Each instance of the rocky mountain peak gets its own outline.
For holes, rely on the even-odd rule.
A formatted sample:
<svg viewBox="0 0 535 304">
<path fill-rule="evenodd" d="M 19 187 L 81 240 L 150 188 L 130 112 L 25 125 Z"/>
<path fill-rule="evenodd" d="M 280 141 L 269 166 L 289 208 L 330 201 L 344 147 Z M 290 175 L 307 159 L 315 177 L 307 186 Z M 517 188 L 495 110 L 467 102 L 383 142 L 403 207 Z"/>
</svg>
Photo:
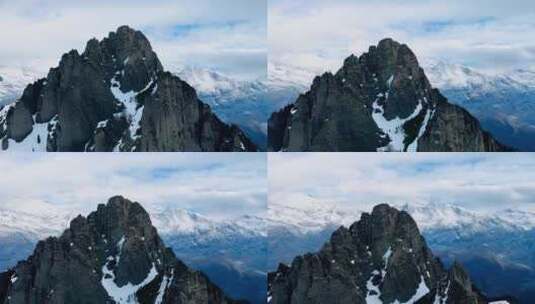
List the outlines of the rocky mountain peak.
<svg viewBox="0 0 535 304">
<path fill-rule="evenodd" d="M 341 69 L 334 74 L 327 73 L 315 78 L 309 91 L 299 96 L 295 102 L 280 111 L 273 113 L 268 124 L 269 150 L 278 151 L 468 151 L 493 151 L 506 149 L 480 128 L 479 122 L 463 109 L 451 104 L 436 90 L 432 88 L 415 55 L 407 45 L 401 44 L 391 39 L 384 39 L 359 57 L 352 55 L 345 60 Z"/>
<path fill-rule="evenodd" d="M 101 40 L 90 39 L 81 55 L 75 49 L 62 56 L 59 66 L 50 70 L 46 78 L 29 85 L 20 99 L 0 110 L 0 135 L 3 150 L 40 151 L 247 151 L 257 149 L 239 128 L 225 124 L 213 114 L 209 106 L 198 99 L 195 90 L 175 76 L 165 71 L 146 37 L 141 32 L 124 25 Z"/>
<path fill-rule="evenodd" d="M 290 266 L 280 265 L 277 271 L 269 275 L 269 303 L 326 303 L 331 299 L 338 299 L 338 303 L 486 303 L 483 297 L 474 290 L 467 274 L 459 264 L 448 271 L 429 249 L 416 224 L 409 214 L 386 205 L 378 205 L 369 213 L 363 213 L 360 220 L 351 225 L 349 229 L 342 227 L 335 231 L 319 252 L 296 257 Z"/>
<path fill-rule="evenodd" d="M 80 216 L 76 217 L 60 237 L 51 237 L 38 243 L 33 254 L 25 261 L 19 262 L 15 267 L 0 275 L 0 303 L 222 303 L 233 303 L 231 299 L 226 298 L 221 290 L 210 282 L 203 274 L 190 269 L 186 265 L 176 258 L 173 252 L 163 244 L 147 213 L 139 203 L 132 202 L 120 196 L 110 198 L 107 204 L 98 205 L 97 209 L 86 217 Z M 3 280 L 4 276 L 9 276 L 10 280 Z"/>
</svg>

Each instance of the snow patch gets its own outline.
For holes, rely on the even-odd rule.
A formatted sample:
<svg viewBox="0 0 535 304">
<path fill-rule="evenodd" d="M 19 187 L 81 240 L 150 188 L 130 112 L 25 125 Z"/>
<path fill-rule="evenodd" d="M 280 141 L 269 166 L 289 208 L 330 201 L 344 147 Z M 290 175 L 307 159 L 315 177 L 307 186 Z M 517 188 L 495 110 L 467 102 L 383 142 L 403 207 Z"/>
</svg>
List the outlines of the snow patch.
<svg viewBox="0 0 535 304">
<path fill-rule="evenodd" d="M 46 152 L 47 140 L 51 132 L 48 131 L 50 126 L 51 131 L 54 129 L 57 123 L 57 115 L 49 122 L 41 123 L 36 123 L 36 117 L 35 114 L 32 118 L 33 122 L 32 130 L 22 141 L 18 142 L 8 137 L 8 151 L 27 152 Z M 4 113 L 0 113 L 0 115 L 5 115 Z"/>
<path fill-rule="evenodd" d="M 106 120 L 100 121 L 97 123 L 97 128 L 105 128 L 107 125 L 109 120 L 107 118 Z"/>
<path fill-rule="evenodd" d="M 392 253 L 391 247 L 389 247 L 385 253 L 383 257 L 384 263 L 384 267 L 382 271 L 382 275 L 383 279 L 385 277 L 388 265 L 389 258 L 391 257 Z"/>
<path fill-rule="evenodd" d="M 379 287 L 383 281 L 386 275 L 387 271 L 387 267 L 388 261 L 392 254 L 391 246 L 389 247 L 383 256 L 383 259 L 385 263 L 381 271 L 374 270 L 371 275 L 366 284 L 366 287 L 368 291 L 366 298 L 366 304 L 384 304 L 380 298 L 381 294 Z M 395 301 L 391 304 L 413 304 L 424 296 L 429 293 L 429 290 L 422 275 L 420 281 L 414 295 L 408 301 L 404 302 Z M 382 276 L 380 281 L 376 286 L 373 282 L 373 278 L 378 275 Z"/>
<path fill-rule="evenodd" d="M 127 92 L 122 92 L 120 82 L 116 79 L 117 75 L 124 74 L 124 70 L 116 73 L 116 75 L 112 78 L 110 82 L 111 84 L 110 89 L 116 100 L 120 102 L 124 106 L 124 110 L 122 114 L 128 119 L 129 123 L 129 130 L 131 138 L 135 140 L 138 137 L 137 132 L 140 127 L 140 124 L 143 112 L 144 106 L 139 106 L 136 98 L 140 94 L 146 91 L 153 85 L 154 81 L 155 80 L 151 78 L 149 82 L 141 91 L 137 92 L 132 90 Z M 152 90 L 151 94 L 155 93 L 157 89 L 157 85 L 156 84 Z M 119 143 L 114 149 L 119 147 Z"/>
<path fill-rule="evenodd" d="M 435 110 L 427 109 L 426 115 L 422 124 L 420 127 L 417 137 L 414 140 L 407 148 L 407 152 L 417 152 L 419 139 L 423 136 L 427 128 L 427 126 L 431 118 L 434 116 Z"/>
<path fill-rule="evenodd" d="M 383 133 L 387 134 L 390 139 L 390 143 L 386 146 L 377 149 L 378 152 L 392 151 L 403 152 L 405 147 L 404 142 L 406 135 L 404 131 L 403 126 L 406 122 L 413 119 L 419 115 L 423 108 L 421 99 L 412 114 L 406 118 L 402 119 L 398 117 L 391 120 L 387 120 L 384 116 L 384 110 L 383 106 L 379 104 L 379 98 L 377 98 L 373 104 L 372 118 Z"/>
<path fill-rule="evenodd" d="M 130 282 L 122 286 L 118 286 L 115 282 L 115 275 L 113 269 L 110 269 L 110 263 L 115 261 L 115 268 L 119 265 L 123 246 L 125 241 L 124 235 L 117 244 L 118 253 L 114 256 L 109 256 L 106 262 L 102 268 L 102 275 L 101 283 L 108 294 L 117 304 L 133 304 L 137 303 L 135 293 L 140 289 L 154 280 L 158 274 L 154 262 L 147 276 L 141 283 L 135 285 Z"/>
<path fill-rule="evenodd" d="M 406 302 L 400 302 L 396 300 L 393 304 L 412 304 L 414 303 L 429 293 L 429 289 L 426 284 L 424 279 L 421 275 L 421 280 L 417 289 L 414 295 Z"/>
<path fill-rule="evenodd" d="M 174 276 L 174 269 L 171 269 L 171 275 L 170 277 L 166 275 L 164 277 L 162 280 L 157 296 L 154 303 L 157 304 L 159 304 L 163 303 L 163 298 L 167 289 L 169 285 L 173 280 Z"/>
<path fill-rule="evenodd" d="M 394 79 L 394 75 L 392 75 L 387 81 L 387 85 L 389 89 L 390 89 Z"/>
</svg>

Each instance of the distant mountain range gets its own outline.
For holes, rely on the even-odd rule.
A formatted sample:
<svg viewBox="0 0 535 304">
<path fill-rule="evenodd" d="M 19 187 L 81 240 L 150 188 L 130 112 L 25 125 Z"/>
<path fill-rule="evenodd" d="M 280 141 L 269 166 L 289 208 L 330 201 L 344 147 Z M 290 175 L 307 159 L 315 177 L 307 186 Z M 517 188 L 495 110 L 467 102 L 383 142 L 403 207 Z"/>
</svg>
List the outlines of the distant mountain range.
<svg viewBox="0 0 535 304">
<path fill-rule="evenodd" d="M 24 89 L 28 84 L 34 82 L 39 78 L 43 76 L 35 69 L 30 67 L 22 66 L 0 66 L 0 106 L 3 106 L 12 103 L 16 100 L 21 96 Z"/>
</svg>

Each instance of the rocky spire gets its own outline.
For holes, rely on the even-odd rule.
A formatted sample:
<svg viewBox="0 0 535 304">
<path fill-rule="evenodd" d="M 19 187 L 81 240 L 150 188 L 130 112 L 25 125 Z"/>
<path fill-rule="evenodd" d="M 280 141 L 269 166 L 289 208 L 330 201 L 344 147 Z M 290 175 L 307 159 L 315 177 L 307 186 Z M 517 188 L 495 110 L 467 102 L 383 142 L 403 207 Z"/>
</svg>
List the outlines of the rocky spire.
<svg viewBox="0 0 535 304">
<path fill-rule="evenodd" d="M 20 262 L 12 269 L 0 275 L 0 303 L 169 303 L 233 303 L 219 288 L 214 285 L 202 274 L 190 269 L 178 259 L 170 249 L 166 248 L 152 224 L 149 215 L 138 203 L 117 196 L 111 198 L 106 205 L 100 204 L 96 211 L 91 213 L 87 217 L 79 216 L 70 222 L 70 227 L 58 238 L 52 237 L 38 243 L 33 254 L 25 261 Z"/>
<path fill-rule="evenodd" d="M 269 274 L 269 303 L 281 304 L 292 303 L 331 303 L 330 299 L 337 299 L 337 303 L 442 303 L 446 304 L 461 303 L 486 303 L 485 299 L 474 290 L 468 276 L 459 264 L 455 264 L 450 271 L 445 269 L 438 259 L 434 257 L 420 233 L 416 224 L 409 214 L 383 204 L 375 207 L 371 214 L 363 213 L 361 219 L 353 224 L 349 228 L 341 227 L 333 233 L 331 238 L 319 252 L 296 257 L 290 266 L 280 265 L 277 271 Z"/>
<path fill-rule="evenodd" d="M 407 45 L 399 43 L 391 39 L 384 39 L 359 57 L 352 55 L 345 60 L 343 66 L 336 74 L 326 73 L 315 78 L 309 91 L 299 96 L 295 103 L 272 115 L 268 123 L 269 151 L 283 151 L 501 151 L 506 149 L 480 128 L 478 121 L 462 108 L 451 104 L 436 90 L 432 88 L 415 55 Z"/>
</svg>

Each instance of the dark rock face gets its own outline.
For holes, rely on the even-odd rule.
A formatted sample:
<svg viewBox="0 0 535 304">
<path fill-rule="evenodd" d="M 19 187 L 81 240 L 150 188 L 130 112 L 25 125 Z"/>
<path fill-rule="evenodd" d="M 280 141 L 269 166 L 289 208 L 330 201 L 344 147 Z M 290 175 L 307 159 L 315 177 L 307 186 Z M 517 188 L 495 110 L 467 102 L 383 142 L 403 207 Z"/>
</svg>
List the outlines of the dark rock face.
<svg viewBox="0 0 535 304">
<path fill-rule="evenodd" d="M 330 239 L 318 253 L 296 257 L 290 266 L 281 264 L 276 272 L 269 274 L 268 303 L 282 304 L 291 303 L 295 304 L 304 303 L 421 303 L 453 303 L 488 303 L 473 287 L 468 275 L 459 264 L 455 264 L 450 270 L 446 270 L 438 259 L 434 257 L 420 233 L 415 222 L 408 213 L 394 209 L 386 205 L 377 205 L 371 214 L 364 213 L 359 221 L 354 223 L 349 229 L 342 227 L 335 231 Z"/>
<path fill-rule="evenodd" d="M 327 73 L 315 78 L 309 92 L 299 96 L 295 103 L 272 115 L 268 124 L 268 149 L 274 151 L 502 151 L 507 149 L 480 128 L 479 122 L 462 108 L 452 105 L 436 90 L 432 88 L 412 51 L 406 45 L 400 44 L 390 39 L 385 39 L 365 53 L 361 57 L 351 56 L 346 59 L 342 68 L 335 74 Z"/>
<path fill-rule="evenodd" d="M 244 151 L 256 151 L 255 147 L 237 127 L 224 124 L 211 112 L 210 108 L 198 99 L 195 90 L 175 76 L 163 71 L 162 65 L 143 34 L 123 25 L 101 41 L 93 39 L 88 42 L 84 52 L 80 54 L 74 50 L 62 56 L 58 67 L 51 69 L 47 77 L 29 85 L 16 103 L 6 107 L 0 113 L 0 135 L 3 149 L 33 151 Z"/>
<path fill-rule="evenodd" d="M 5 273 L 0 274 L 0 303 L 12 304 L 25 303 L 219 303 L 237 303 L 228 298 L 201 273 L 191 270 L 178 259 L 170 249 L 165 247 L 156 230 L 152 225 L 148 213 L 137 203 L 131 202 L 121 197 L 112 197 L 106 205 L 99 205 L 97 210 L 86 217 L 79 216 L 72 221 L 69 228 L 58 238 L 49 238 L 38 243 L 34 252 L 26 261 L 19 262 L 17 266 Z"/>
</svg>

